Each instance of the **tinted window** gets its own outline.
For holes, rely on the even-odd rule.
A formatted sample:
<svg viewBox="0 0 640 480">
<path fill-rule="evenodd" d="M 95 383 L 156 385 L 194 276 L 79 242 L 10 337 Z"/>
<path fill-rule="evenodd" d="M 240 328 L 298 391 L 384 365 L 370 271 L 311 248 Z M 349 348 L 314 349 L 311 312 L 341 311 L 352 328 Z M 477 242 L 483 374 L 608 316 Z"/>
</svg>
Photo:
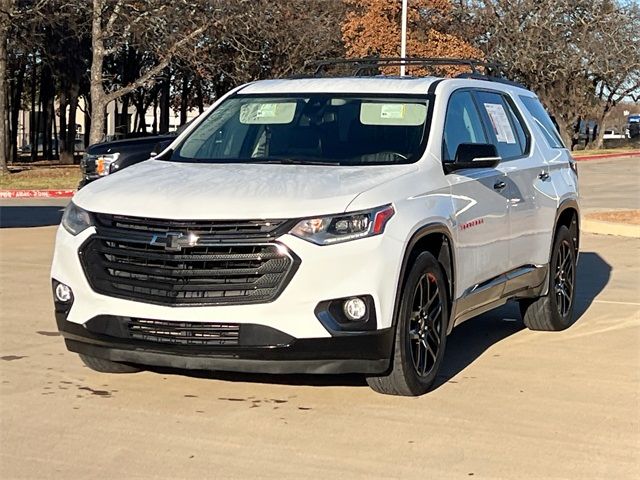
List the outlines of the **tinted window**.
<svg viewBox="0 0 640 480">
<path fill-rule="evenodd" d="M 540 128 L 549 145 L 553 148 L 565 148 L 561 138 L 552 120 L 538 99 L 534 97 L 519 96 L 526 108 Z"/>
<path fill-rule="evenodd" d="M 476 107 L 471 93 L 467 91 L 460 91 L 452 94 L 449 101 L 445 121 L 443 144 L 443 160 L 448 161 L 454 160 L 456 151 L 459 145 L 463 143 L 488 143 L 479 114 Z"/>
<path fill-rule="evenodd" d="M 426 141 L 428 98 L 351 96 L 324 94 L 305 94 L 299 96 L 237 95 L 225 101 L 202 121 L 176 150 L 172 157 L 173 161 L 236 163 L 319 163 L 337 165 L 363 165 L 408 163 L 417 161 L 423 153 Z"/>
<path fill-rule="evenodd" d="M 490 92 L 479 91 L 476 94 L 481 111 L 489 133 L 491 142 L 496 146 L 499 155 L 503 160 L 507 160 L 523 156 L 527 146 L 526 136 L 521 124 L 515 115 L 511 107 L 502 94 Z"/>
</svg>

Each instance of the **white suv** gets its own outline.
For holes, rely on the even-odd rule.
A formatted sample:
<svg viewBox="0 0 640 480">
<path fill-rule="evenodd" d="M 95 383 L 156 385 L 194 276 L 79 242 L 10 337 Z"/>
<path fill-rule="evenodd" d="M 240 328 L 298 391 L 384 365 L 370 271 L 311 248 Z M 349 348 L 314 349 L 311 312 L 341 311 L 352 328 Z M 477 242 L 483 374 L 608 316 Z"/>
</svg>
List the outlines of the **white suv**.
<svg viewBox="0 0 640 480">
<path fill-rule="evenodd" d="M 159 156 L 88 185 L 73 198 L 58 229 L 52 276 L 57 323 L 69 350 L 78 353 L 88 367 L 103 372 L 132 372 L 145 365 L 198 369 L 276 373 L 363 373 L 374 390 L 388 394 L 421 395 L 431 387 L 441 366 L 447 335 L 457 324 L 511 300 L 519 300 L 525 324 L 535 330 L 561 330 L 572 323 L 579 234 L 579 215 L 576 166 L 535 94 L 499 78 L 376 77 L 287 79 L 260 81 L 236 88 L 218 101 Z"/>
</svg>

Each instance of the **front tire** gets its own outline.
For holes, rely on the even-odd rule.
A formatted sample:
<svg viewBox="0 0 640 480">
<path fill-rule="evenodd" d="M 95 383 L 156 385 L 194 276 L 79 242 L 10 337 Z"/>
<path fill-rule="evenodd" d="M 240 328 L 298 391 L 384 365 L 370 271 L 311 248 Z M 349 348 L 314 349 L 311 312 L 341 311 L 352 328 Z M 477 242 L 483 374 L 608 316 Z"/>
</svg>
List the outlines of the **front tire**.
<svg viewBox="0 0 640 480">
<path fill-rule="evenodd" d="M 108 360 L 83 354 L 78 355 L 86 366 L 95 371 L 103 373 L 133 373 L 141 371 L 141 368 L 131 365 Z"/>
<path fill-rule="evenodd" d="M 402 293 L 399 315 L 397 320 L 394 350 L 391 369 L 387 375 L 367 378 L 367 382 L 371 388 L 377 392 L 390 395 L 417 396 L 426 393 L 434 383 L 443 358 L 446 341 L 447 322 L 449 313 L 447 297 L 447 284 L 441 266 L 431 253 L 425 251 L 417 257 L 407 277 Z"/>
<path fill-rule="evenodd" d="M 573 313 L 575 301 L 576 265 L 576 252 L 574 242 L 569 230 L 566 226 L 560 226 L 555 236 L 551 259 L 549 273 L 549 291 L 547 295 L 533 300 L 520 300 L 520 308 L 524 324 L 531 330 L 550 331 L 559 331 L 567 328 L 573 323 Z"/>
</svg>

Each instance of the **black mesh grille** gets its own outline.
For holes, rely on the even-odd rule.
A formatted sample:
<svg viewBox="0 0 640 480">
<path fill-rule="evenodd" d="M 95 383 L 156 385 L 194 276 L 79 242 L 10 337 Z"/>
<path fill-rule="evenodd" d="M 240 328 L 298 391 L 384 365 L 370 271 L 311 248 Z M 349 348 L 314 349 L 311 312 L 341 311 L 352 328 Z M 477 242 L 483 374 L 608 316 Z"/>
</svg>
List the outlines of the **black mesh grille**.
<svg viewBox="0 0 640 480">
<path fill-rule="evenodd" d="M 121 232 L 128 232 L 134 234 L 148 232 L 158 233 L 169 232 L 180 232 L 187 231 L 204 239 L 223 241 L 254 240 L 266 240 L 274 238 L 286 232 L 290 227 L 291 222 L 283 220 L 246 220 L 242 221 L 180 220 L 154 219 L 150 218 L 103 214 L 95 214 L 98 225 L 102 231 L 107 232 L 114 230 Z"/>
<path fill-rule="evenodd" d="M 208 238 L 202 234 L 202 230 L 196 230 L 199 239 L 196 245 L 169 249 L 164 245 L 153 244 L 153 238 L 165 230 L 155 230 L 160 224 L 150 224 L 155 228 L 133 233 L 123 225 L 104 227 L 99 223 L 97 227 L 97 235 L 91 237 L 80 249 L 81 260 L 89 283 L 95 291 L 107 295 L 165 305 L 210 305 L 260 303 L 271 301 L 277 297 L 286 285 L 297 265 L 293 255 L 280 248 L 278 244 L 250 242 L 243 244 L 232 244 Z M 192 229 L 178 228 L 172 223 L 169 231 L 183 233 L 186 237 L 195 233 Z M 128 217 L 129 225 L 139 225 L 141 230 L 145 224 L 142 220 Z M 211 229 L 214 222 L 199 222 Z M 161 220 L 153 220 L 157 222 L 170 222 Z"/>
<path fill-rule="evenodd" d="M 132 339 L 162 343 L 184 345 L 238 345 L 240 328 L 239 324 L 184 322 L 131 318 L 127 324 L 129 334 Z"/>
</svg>

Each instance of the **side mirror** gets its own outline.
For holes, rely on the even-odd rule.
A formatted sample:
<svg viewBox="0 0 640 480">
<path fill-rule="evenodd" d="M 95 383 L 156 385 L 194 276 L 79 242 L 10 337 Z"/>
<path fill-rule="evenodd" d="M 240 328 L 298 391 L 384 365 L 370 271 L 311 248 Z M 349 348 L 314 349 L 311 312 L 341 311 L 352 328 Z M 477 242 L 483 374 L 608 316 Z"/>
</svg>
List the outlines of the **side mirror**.
<svg viewBox="0 0 640 480">
<path fill-rule="evenodd" d="M 496 147 L 493 144 L 461 143 L 456 150 L 455 161 L 444 164 L 448 172 L 462 169 L 473 168 L 493 168 L 498 165 L 501 159 L 498 155 Z"/>
</svg>

